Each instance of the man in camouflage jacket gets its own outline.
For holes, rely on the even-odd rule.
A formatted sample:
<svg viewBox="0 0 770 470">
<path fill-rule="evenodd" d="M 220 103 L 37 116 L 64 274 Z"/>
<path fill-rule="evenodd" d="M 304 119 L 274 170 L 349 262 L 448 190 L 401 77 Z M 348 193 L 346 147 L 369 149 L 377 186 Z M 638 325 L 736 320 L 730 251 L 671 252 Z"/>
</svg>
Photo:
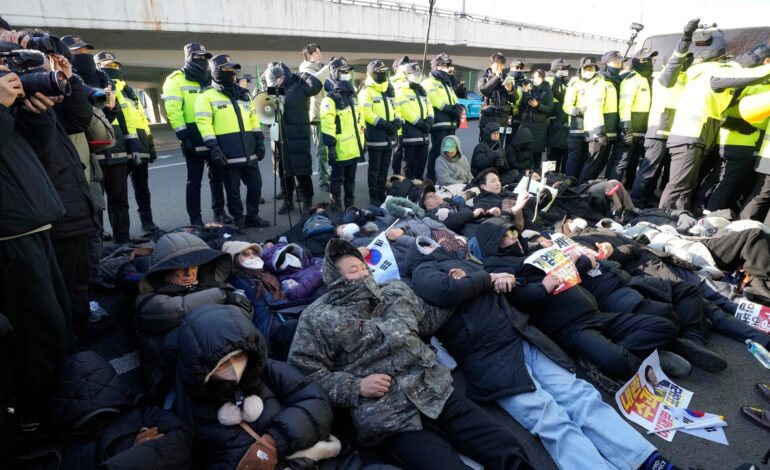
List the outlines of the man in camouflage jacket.
<svg viewBox="0 0 770 470">
<path fill-rule="evenodd" d="M 350 242 L 333 238 L 327 246 L 323 266 L 324 281 L 330 290 L 306 309 L 300 319 L 287 361 L 324 388 L 336 408 L 350 408 L 360 443 L 367 445 L 376 444 L 383 454 L 410 468 L 465 468 L 457 453 L 467 454 L 490 470 L 527 467 L 526 458 L 512 434 L 460 393 L 455 392 L 449 370 L 437 363 L 435 354 L 419 337 L 432 335 L 451 314 L 451 310 L 440 309 L 426 304 L 404 283 L 396 281 L 377 286 L 360 253 Z M 441 429 L 442 435 L 423 428 L 426 422 Z"/>
</svg>

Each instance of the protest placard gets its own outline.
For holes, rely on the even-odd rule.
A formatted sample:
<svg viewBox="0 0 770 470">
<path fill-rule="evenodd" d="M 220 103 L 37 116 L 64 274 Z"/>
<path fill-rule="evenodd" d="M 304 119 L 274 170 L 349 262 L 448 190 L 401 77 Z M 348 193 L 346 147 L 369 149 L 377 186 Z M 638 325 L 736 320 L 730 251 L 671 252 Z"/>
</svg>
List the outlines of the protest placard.
<svg viewBox="0 0 770 470">
<path fill-rule="evenodd" d="M 551 239 L 556 247 L 560 248 L 568 257 L 573 251 L 582 255 L 590 255 L 599 260 L 599 254 L 594 250 L 584 246 L 576 242 L 570 238 L 560 233 L 551 233 Z M 594 277 L 600 276 L 602 273 L 598 264 L 587 273 L 589 276 Z"/>
<path fill-rule="evenodd" d="M 746 300 L 744 300 L 739 303 L 735 313 L 737 318 L 766 333 L 770 333 L 770 308 L 757 303 Z"/>
<path fill-rule="evenodd" d="M 556 247 L 542 249 L 535 252 L 526 259 L 524 263 L 532 265 L 542 270 L 548 275 L 552 275 L 558 278 L 560 282 L 559 286 L 552 292 L 552 296 L 558 294 L 580 283 L 581 279 L 576 267 L 572 261 L 562 250 Z"/>
<path fill-rule="evenodd" d="M 638 370 L 624 386 L 615 395 L 617 406 L 623 416 L 647 430 L 663 429 L 671 427 L 676 424 L 670 408 L 687 408 L 693 396 L 692 392 L 679 386 L 667 377 L 660 367 L 659 357 L 656 350 L 642 362 Z M 658 432 L 659 437 L 671 442 L 677 430 Z"/>
</svg>

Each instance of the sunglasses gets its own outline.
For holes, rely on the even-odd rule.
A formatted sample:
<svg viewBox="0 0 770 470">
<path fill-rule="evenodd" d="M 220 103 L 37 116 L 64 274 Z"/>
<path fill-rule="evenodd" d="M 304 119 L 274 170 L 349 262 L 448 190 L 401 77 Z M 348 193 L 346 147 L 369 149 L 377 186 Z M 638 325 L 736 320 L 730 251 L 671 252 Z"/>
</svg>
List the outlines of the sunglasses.
<svg viewBox="0 0 770 470">
<path fill-rule="evenodd" d="M 505 234 L 506 237 L 513 239 L 518 239 L 519 234 L 517 230 L 515 229 L 509 229 Z"/>
</svg>

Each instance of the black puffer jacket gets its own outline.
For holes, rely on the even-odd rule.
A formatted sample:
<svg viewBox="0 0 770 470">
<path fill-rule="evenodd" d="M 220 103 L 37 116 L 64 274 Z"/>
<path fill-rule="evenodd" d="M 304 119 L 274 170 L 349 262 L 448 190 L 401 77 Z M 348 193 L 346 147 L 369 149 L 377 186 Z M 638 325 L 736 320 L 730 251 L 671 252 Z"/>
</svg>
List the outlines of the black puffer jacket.
<svg viewBox="0 0 770 470">
<path fill-rule="evenodd" d="M 177 333 L 178 347 L 178 395 L 186 394 L 190 400 L 180 400 L 180 415 L 193 420 L 196 431 L 196 449 L 204 460 L 206 469 L 234 469 L 254 439 L 239 426 L 226 426 L 218 423 L 217 412 L 222 404 L 208 397 L 205 384 L 207 375 L 213 371 L 224 356 L 238 350 L 247 352 L 248 362 L 239 386 L 244 396 L 257 395 L 263 400 L 264 408 L 258 419 L 249 425 L 260 435 L 267 433 L 276 441 L 279 461 L 299 450 L 308 448 L 329 436 L 333 416 L 329 399 L 318 384 L 306 381 L 301 373 L 288 364 L 266 359 L 267 352 L 264 340 L 254 325 L 237 308 L 230 306 L 211 305 L 198 308 L 187 316 Z"/>
<path fill-rule="evenodd" d="M 484 73 L 479 79 L 477 83 L 478 90 L 483 97 L 483 101 L 479 125 L 480 128 L 490 121 L 498 122 L 502 127 L 507 126 L 513 110 L 517 97 L 517 90 L 515 86 L 509 91 L 503 86 L 503 82 L 508 74 L 504 72 L 500 75 L 493 74 L 491 68 L 487 68 Z"/>
<path fill-rule="evenodd" d="M 312 75 L 307 73 L 298 74 L 292 73 L 285 64 L 281 64 L 284 71 L 284 86 L 286 94 L 284 98 L 284 121 L 286 150 L 284 154 L 285 161 L 284 172 L 286 176 L 295 176 L 312 175 L 311 143 L 309 109 L 310 97 L 317 95 L 323 89 L 320 81 Z"/>
<path fill-rule="evenodd" d="M 436 334 L 453 356 L 462 366 L 471 384 L 466 393 L 474 400 L 491 400 L 536 390 L 534 384 L 525 366 L 521 339 L 525 339 L 545 353 L 552 360 L 566 369 L 573 370 L 573 363 L 566 354 L 540 331 L 528 324 L 528 316 L 518 311 L 510 305 L 504 296 L 494 293 L 490 276 L 479 264 L 453 258 L 439 247 L 432 254 L 425 256 L 415 252 L 415 256 L 421 257 L 413 272 L 413 290 L 429 303 L 442 307 L 455 307 L 455 312 Z M 461 279 L 453 279 L 446 273 L 453 268 L 460 268 L 468 275 Z"/>
<path fill-rule="evenodd" d="M 191 467 L 192 433 L 172 412 L 155 407 L 132 408 L 135 398 L 127 386 L 109 363 L 93 351 L 85 351 L 69 357 L 61 369 L 59 383 L 53 394 L 51 426 L 56 436 L 57 444 L 54 449 L 58 455 L 58 465 L 45 459 L 33 468 L 92 469 L 186 469 Z M 165 436 L 134 446 L 134 439 L 143 427 L 150 428 L 155 427 Z"/>
<path fill-rule="evenodd" d="M 54 224 L 51 233 L 52 238 L 60 239 L 92 234 L 97 228 L 95 218 L 96 210 L 91 197 L 91 192 L 77 150 L 68 136 L 83 132 L 88 129 L 94 111 L 84 93 L 79 79 L 70 80 L 73 92 L 60 103 L 54 107 L 57 123 L 52 143 L 39 156 L 65 207 L 65 215 Z"/>
<path fill-rule="evenodd" d="M 481 249 L 484 267 L 489 272 L 506 272 L 516 275 L 517 285 L 507 296 L 512 305 L 531 314 L 531 321 L 536 327 L 552 337 L 557 336 L 568 327 L 576 325 L 591 325 L 598 324 L 598 304 L 590 293 L 578 285 L 556 295 L 549 295 L 542 283 L 546 273 L 533 265 L 523 263 L 529 254 L 526 242 L 520 237 L 519 241 L 524 250 L 510 247 L 501 251 L 499 247 L 502 236 L 513 225 L 501 219 L 492 219 L 480 225 L 476 233 L 476 238 Z M 583 270 L 580 263 L 577 268 Z"/>
<path fill-rule="evenodd" d="M 64 207 L 54 186 L 37 156 L 36 151 L 46 148 L 52 140 L 54 129 L 54 113 L 47 113 L 39 117 L 21 112 L 15 106 L 10 110 L 0 104 L 0 221 L 0 238 L 11 237 L 26 233 L 58 220 L 64 215 Z"/>
</svg>

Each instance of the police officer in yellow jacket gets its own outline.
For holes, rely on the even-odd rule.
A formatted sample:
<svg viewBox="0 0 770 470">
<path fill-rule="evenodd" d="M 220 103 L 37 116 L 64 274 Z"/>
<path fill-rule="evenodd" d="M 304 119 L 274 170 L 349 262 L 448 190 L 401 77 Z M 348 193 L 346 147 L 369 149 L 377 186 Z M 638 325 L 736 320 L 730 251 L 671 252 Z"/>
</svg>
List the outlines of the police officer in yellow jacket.
<svg viewBox="0 0 770 470">
<path fill-rule="evenodd" d="M 658 51 L 652 51 L 646 48 L 642 48 L 631 58 L 631 71 L 622 78 L 620 85 L 620 96 L 618 104 L 620 138 L 616 142 L 616 149 L 610 162 L 606 178 L 621 181 L 629 190 L 632 185 L 635 177 L 639 159 L 643 152 L 643 144 L 647 126 L 652 97 L 651 84 L 653 68 L 652 59 L 658 55 Z"/>
<path fill-rule="evenodd" d="M 755 166 L 755 170 L 757 174 L 757 180 L 752 191 L 747 204 L 743 208 L 740 214 L 740 219 L 749 219 L 762 221 L 765 225 L 770 226 L 770 119 L 768 119 L 765 125 Z"/>
<path fill-rule="evenodd" d="M 452 80 L 448 73 L 448 69 L 452 64 L 452 60 L 448 54 L 440 52 L 431 62 L 432 71 L 429 77 L 421 83 L 433 108 L 434 114 L 434 122 L 431 128 L 431 145 L 428 157 L 426 178 L 435 181 L 435 162 L 440 152 L 443 139 L 448 135 L 454 135 L 455 131 L 459 124 L 463 107 L 457 103 L 457 98 L 454 91 Z M 417 173 L 416 178 L 422 179 L 422 175 Z"/>
<path fill-rule="evenodd" d="M 712 181 L 718 179 L 717 183 L 706 204 L 706 208 L 711 211 L 730 209 L 739 212 L 739 200 L 744 196 L 748 196 L 750 180 L 753 175 L 756 153 L 762 140 L 762 131 L 766 126 L 764 122 L 753 125 L 745 121 L 740 115 L 737 104 L 726 110 L 724 119 L 717 138 L 720 159 L 719 166 L 714 173 Z M 770 82 L 744 88 L 739 96 L 739 100 L 745 97 L 770 91 Z M 770 63 L 770 56 L 764 60 L 765 65 Z M 708 190 L 713 184 L 704 184 Z"/>
<path fill-rule="evenodd" d="M 231 60 L 230 56 L 222 54 L 212 58 L 210 64 L 212 71 L 213 84 L 202 92 L 196 100 L 195 108 L 196 122 L 204 143 L 209 148 L 211 164 L 221 168 L 226 192 L 228 209 L 237 227 L 242 228 L 258 227 L 263 228 L 271 225 L 259 217 L 259 206 L 261 195 L 262 181 L 258 164 L 265 156 L 264 136 L 256 113 L 256 109 L 247 90 L 237 85 L 235 72 L 242 67 Z M 241 200 L 240 185 L 242 180 L 247 188 L 245 219 Z"/>
<path fill-rule="evenodd" d="M 604 70 L 586 83 L 586 110 L 584 114 L 585 138 L 588 143 L 588 158 L 577 181 L 581 183 L 595 179 L 599 176 L 606 167 L 613 145 L 617 138 L 619 120 L 617 104 L 618 99 L 620 78 L 619 74 L 622 63 L 622 57 L 618 51 L 609 51 L 602 56 L 601 62 L 604 66 Z"/>
<path fill-rule="evenodd" d="M 367 76 L 363 87 L 358 94 L 358 100 L 366 125 L 365 137 L 369 159 L 368 176 L 369 204 L 375 206 L 379 206 L 384 202 L 386 195 L 386 189 L 385 185 L 393 151 L 398 141 L 398 133 L 402 125 L 399 108 L 396 104 L 394 87 L 390 83 L 387 75 L 388 67 L 380 60 L 374 60 L 367 65 Z"/>
<path fill-rule="evenodd" d="M 151 206 L 151 197 L 149 187 L 149 163 L 156 158 L 154 144 L 151 138 L 144 111 L 140 110 L 142 106 L 135 92 L 124 80 L 121 64 L 111 52 L 101 52 L 94 57 L 97 67 L 101 70 L 111 79 L 115 89 L 116 103 L 121 109 L 126 128 L 125 139 L 125 147 L 128 165 L 127 172 L 131 178 L 143 232 L 151 234 L 159 230 L 153 221 Z M 121 125 L 117 117 L 112 126 Z"/>
<path fill-rule="evenodd" d="M 401 117 L 404 122 L 402 129 L 403 133 L 401 140 L 404 151 L 403 173 L 406 178 L 413 179 L 421 177 L 424 173 L 428 155 L 428 146 L 430 142 L 430 131 L 433 124 L 434 116 L 433 108 L 428 98 L 427 93 L 421 84 L 422 78 L 422 70 L 420 64 L 415 61 L 406 65 L 404 71 L 406 81 L 399 82 L 396 91 L 396 99 Z"/>
<path fill-rule="evenodd" d="M 726 43 L 720 34 L 701 33 L 712 37 L 700 37 L 699 41 L 710 41 L 710 46 L 697 52 L 695 56 L 695 63 L 687 70 L 687 82 L 681 96 L 680 104 L 676 113 L 667 144 L 671 157 L 670 178 L 662 194 L 659 207 L 670 209 L 689 209 L 691 204 L 690 198 L 694 189 L 698 184 L 698 174 L 704 157 L 716 142 L 724 111 L 728 108 L 735 96 L 736 89 L 760 83 L 770 76 L 770 65 L 760 65 L 770 53 L 770 45 L 763 43 L 738 57 L 734 61 L 722 62 L 718 60 L 726 56 Z"/>
<path fill-rule="evenodd" d="M 366 145 L 364 132 L 365 126 L 363 114 L 352 84 L 353 67 L 347 63 L 343 56 L 330 62 L 331 74 L 325 85 L 327 93 L 321 104 L 321 127 L 323 142 L 328 148 L 331 169 L 330 182 L 330 193 L 333 207 L 343 210 L 342 201 L 345 209 L 354 205 L 355 193 L 355 180 L 358 161 L 363 161 Z M 341 195 L 344 187 L 344 201 Z"/>
<path fill-rule="evenodd" d="M 566 90 L 562 107 L 569 121 L 568 125 L 569 129 L 567 139 L 567 160 L 565 166 L 565 172 L 568 176 L 579 177 L 588 156 L 588 147 L 585 137 L 585 114 L 588 106 L 586 93 L 590 86 L 601 78 L 597 76 L 598 64 L 594 57 L 583 57 L 580 61 L 579 75 L 570 80 Z"/>
<path fill-rule="evenodd" d="M 162 98 L 168 122 L 179 139 L 187 170 L 186 195 L 186 207 L 191 225 L 202 226 L 203 222 L 201 211 L 201 183 L 203 176 L 205 163 L 209 161 L 210 153 L 202 139 L 195 120 L 195 104 L 200 92 L 211 84 L 211 74 L 209 68 L 209 60 L 212 56 L 208 53 L 203 45 L 198 43 L 190 43 L 184 46 L 185 63 L 182 68 L 171 73 L 164 82 Z M 211 205 L 214 215 L 214 222 L 225 224 L 232 223 L 232 219 L 225 213 L 224 191 L 220 170 L 209 163 L 208 177 L 212 200 Z"/>
<path fill-rule="evenodd" d="M 392 67 L 393 73 L 390 78 L 390 82 L 396 92 L 404 83 L 408 82 L 405 72 L 406 67 L 411 63 L 408 56 L 400 56 L 394 60 Z M 399 132 L 399 140 L 394 150 L 392 158 L 392 167 L 394 176 L 403 174 L 403 169 L 404 149 L 401 140 L 403 133 L 403 128 Z"/>
<path fill-rule="evenodd" d="M 655 197 L 655 186 L 659 178 L 667 179 L 662 167 L 663 162 L 669 159 L 666 144 L 680 98 L 686 82 L 686 71 L 692 63 L 693 55 L 689 50 L 694 33 L 700 22 L 699 17 L 687 22 L 683 30 L 683 36 L 662 71 L 652 80 L 652 98 L 644 141 L 644 157 L 640 165 L 631 190 L 631 197 L 635 207 L 640 208 L 646 207 Z"/>
<path fill-rule="evenodd" d="M 546 81 L 551 88 L 554 104 L 548 119 L 548 135 L 547 160 L 556 162 L 556 172 L 561 173 L 565 172 L 567 149 L 567 140 L 569 128 L 568 119 L 564 111 L 563 106 L 569 82 L 569 73 L 570 65 L 560 57 L 551 62 L 549 71 L 546 76 Z"/>
</svg>

